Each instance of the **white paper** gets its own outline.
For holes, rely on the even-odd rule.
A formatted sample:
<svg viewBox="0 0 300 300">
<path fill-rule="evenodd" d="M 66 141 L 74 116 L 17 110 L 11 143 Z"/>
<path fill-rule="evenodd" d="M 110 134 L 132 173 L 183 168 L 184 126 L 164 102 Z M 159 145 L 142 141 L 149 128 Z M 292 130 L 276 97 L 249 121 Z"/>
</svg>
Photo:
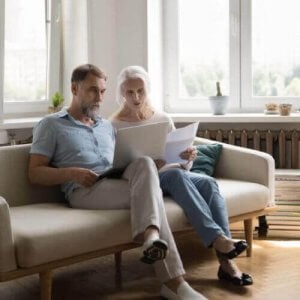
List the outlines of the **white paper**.
<svg viewBox="0 0 300 300">
<path fill-rule="evenodd" d="M 194 139 L 196 135 L 199 123 L 200 122 L 196 122 L 185 127 L 176 129 L 168 134 L 167 139 L 165 150 L 165 159 L 167 164 L 178 163 L 182 164 L 186 164 L 188 160 L 185 160 L 181 159 L 179 155 L 189 147 L 192 146 Z"/>
</svg>

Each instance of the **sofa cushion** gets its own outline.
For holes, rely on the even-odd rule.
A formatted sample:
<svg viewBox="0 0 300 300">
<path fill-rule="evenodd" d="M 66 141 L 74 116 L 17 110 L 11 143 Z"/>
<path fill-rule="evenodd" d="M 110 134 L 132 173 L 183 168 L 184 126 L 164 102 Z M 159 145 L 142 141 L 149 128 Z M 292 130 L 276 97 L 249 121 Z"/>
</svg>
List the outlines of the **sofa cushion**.
<svg viewBox="0 0 300 300">
<path fill-rule="evenodd" d="M 228 212 L 229 217 L 235 216 L 263 209 L 268 206 L 269 193 L 270 193 L 269 189 L 265 186 L 260 184 L 242 181 L 227 179 L 217 179 L 220 191 L 226 200 Z"/>
<path fill-rule="evenodd" d="M 213 144 L 199 145 L 196 146 L 197 156 L 193 162 L 193 164 L 191 170 L 192 172 L 205 174 L 209 176 L 213 176 L 215 168 L 217 164 L 220 157 L 221 153 L 223 147 L 222 144 L 214 143 Z"/>
<path fill-rule="evenodd" d="M 60 203 L 42 203 L 16 207 L 11 207 L 11 217 L 13 236 L 16 249 L 17 262 L 20 267 L 29 267 L 93 251 L 131 242 L 132 240 L 130 226 L 130 211 L 125 209 L 119 210 L 86 210 L 69 208 L 67 205 Z M 268 189 L 258 184 L 221 179 L 223 180 L 218 180 L 221 192 L 225 197 L 228 206 L 229 216 L 232 216 L 261 209 L 265 207 L 268 199 Z M 166 197 L 165 202 L 168 218 L 172 231 L 179 231 L 190 228 L 189 224 L 182 209 L 172 200 Z"/>
</svg>

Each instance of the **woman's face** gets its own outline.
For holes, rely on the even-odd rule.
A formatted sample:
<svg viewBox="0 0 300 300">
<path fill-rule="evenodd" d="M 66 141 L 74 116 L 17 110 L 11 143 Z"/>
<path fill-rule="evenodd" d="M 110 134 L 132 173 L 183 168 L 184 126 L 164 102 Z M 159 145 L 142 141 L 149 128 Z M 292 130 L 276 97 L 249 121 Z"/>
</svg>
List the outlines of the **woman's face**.
<svg viewBox="0 0 300 300">
<path fill-rule="evenodd" d="M 125 99 L 126 103 L 127 106 L 132 110 L 137 111 L 139 110 L 146 104 L 147 98 L 145 87 L 143 80 L 139 79 L 140 78 L 137 78 L 133 79 L 129 79 L 123 83 L 122 94 Z"/>
</svg>

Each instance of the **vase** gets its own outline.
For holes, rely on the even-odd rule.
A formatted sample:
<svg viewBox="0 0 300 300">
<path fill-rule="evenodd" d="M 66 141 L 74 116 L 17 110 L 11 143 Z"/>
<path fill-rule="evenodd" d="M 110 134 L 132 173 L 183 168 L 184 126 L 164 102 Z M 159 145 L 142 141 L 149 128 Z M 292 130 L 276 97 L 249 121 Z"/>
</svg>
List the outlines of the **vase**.
<svg viewBox="0 0 300 300">
<path fill-rule="evenodd" d="M 226 113 L 228 105 L 229 99 L 229 97 L 227 96 L 210 96 L 209 99 L 210 104 L 212 111 L 213 114 L 216 115 L 223 115 Z"/>
</svg>

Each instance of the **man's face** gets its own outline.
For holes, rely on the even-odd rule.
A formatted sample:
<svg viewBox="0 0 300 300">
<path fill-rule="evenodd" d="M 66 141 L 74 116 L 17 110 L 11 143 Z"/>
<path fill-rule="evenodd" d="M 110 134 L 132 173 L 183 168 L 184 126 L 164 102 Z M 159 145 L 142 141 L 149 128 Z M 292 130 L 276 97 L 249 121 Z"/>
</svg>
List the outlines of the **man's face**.
<svg viewBox="0 0 300 300">
<path fill-rule="evenodd" d="M 95 119 L 99 112 L 101 103 L 104 99 L 104 94 L 106 90 L 106 83 L 105 79 L 99 78 L 93 75 L 94 74 L 89 74 L 84 81 L 77 83 L 72 83 L 72 90 L 74 97 L 78 104 L 82 114 L 90 118 Z"/>
</svg>

